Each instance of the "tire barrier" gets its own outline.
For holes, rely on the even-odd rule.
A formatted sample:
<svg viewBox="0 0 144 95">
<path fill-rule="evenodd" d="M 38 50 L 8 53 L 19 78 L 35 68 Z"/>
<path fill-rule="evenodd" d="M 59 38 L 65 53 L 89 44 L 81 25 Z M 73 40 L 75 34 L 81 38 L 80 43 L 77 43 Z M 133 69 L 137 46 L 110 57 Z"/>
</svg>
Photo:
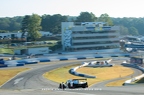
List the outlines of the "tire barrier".
<svg viewBox="0 0 144 95">
<path fill-rule="evenodd" d="M 130 55 L 124 55 L 124 57 L 130 57 Z"/>
<path fill-rule="evenodd" d="M 68 58 L 60 58 L 60 61 L 68 60 Z"/>
<path fill-rule="evenodd" d="M 144 74 L 144 68 L 143 67 L 132 64 L 131 64 L 124 63 L 120 64 L 126 67 L 129 67 L 138 69 L 142 71 Z"/>
<path fill-rule="evenodd" d="M 46 58 L 36 58 L 40 61 L 38 62 L 50 62 L 50 59 Z"/>
<path fill-rule="evenodd" d="M 114 56 L 110 56 L 113 57 L 119 57 L 116 55 L 112 55 Z"/>
<path fill-rule="evenodd" d="M 130 67 L 135 68 L 140 70 L 144 73 L 144 67 L 139 66 L 134 64 L 127 63 L 125 60 L 121 65 L 128 67 Z M 132 83 L 133 82 L 142 78 L 143 76 L 144 78 L 144 74 L 142 74 L 142 75 L 135 77 L 131 79 L 127 80 L 122 84 L 125 85 L 131 85 Z"/>
<path fill-rule="evenodd" d="M 77 60 L 84 59 L 86 59 L 86 57 L 77 57 Z"/>
<path fill-rule="evenodd" d="M 85 62 L 85 64 L 78 66 L 69 70 L 69 73 L 73 75 L 82 77 L 89 78 L 96 78 L 96 76 L 93 76 L 89 75 L 76 72 L 76 70 L 89 64 Z"/>
<path fill-rule="evenodd" d="M 5 63 L 3 59 L 0 59 L 0 64 L 4 64 Z"/>
<path fill-rule="evenodd" d="M 11 67 L 20 66 L 24 66 L 26 64 L 22 63 L 18 63 L 14 60 L 12 61 L 4 61 L 4 63 L 0 64 L 0 67 Z"/>
<path fill-rule="evenodd" d="M 22 59 L 24 60 L 20 60 L 16 61 L 19 63 L 32 64 L 36 64 L 40 61 L 36 59 Z"/>
<path fill-rule="evenodd" d="M 139 68 L 144 74 L 144 67 L 139 66 Z"/>
<path fill-rule="evenodd" d="M 103 56 L 95 56 L 95 58 L 103 58 Z"/>
<path fill-rule="evenodd" d="M 0 65 L 0 68 L 7 67 L 15 67 L 18 66 L 16 67 L 20 66 L 24 66 L 26 64 L 11 64 L 7 65 Z"/>
<path fill-rule="evenodd" d="M 50 57 L 52 56 L 48 57 L 36 58 L 25 59 L 19 60 L 9 60 L 10 63 L 11 61 L 12 63 L 10 64 L 14 63 L 15 61 L 15 64 L 21 64 L 19 63 L 24 64 L 37 64 L 39 62 L 50 62 L 57 61 L 72 60 L 78 60 L 92 58 L 98 58 L 113 57 L 122 57 L 120 56 L 128 57 L 131 55 L 127 54 L 114 54 L 116 55 L 110 54 L 98 54 L 94 55 L 86 56 L 88 55 L 83 56 L 85 55 L 79 56 L 69 56 L 65 55 L 58 57 Z M 6 67 L 4 66 L 6 65 L 7 67 L 6 61 L 7 62 L 9 62 L 2 59 L 0 59 L 0 64 L 5 64 L 5 65 L 1 65 L 0 66 L 1 67 Z"/>
<path fill-rule="evenodd" d="M 23 66 L 26 64 L 35 64 L 39 62 L 38 60 L 34 59 L 25 59 L 21 60 L 10 60 L 8 61 L 0 60 L 0 67 L 10 67 Z"/>
<path fill-rule="evenodd" d="M 6 67 L 8 66 L 4 64 L 0 64 L 0 68 Z"/>
<path fill-rule="evenodd" d="M 26 64 L 8 64 L 7 67 L 11 67 L 20 66 L 24 66 Z"/>
<path fill-rule="evenodd" d="M 108 59 L 110 60 L 100 62 L 96 61 L 89 62 L 85 62 L 81 65 L 76 67 L 69 70 L 69 73 L 73 75 L 87 78 L 96 78 L 96 76 L 86 75 L 88 74 L 83 74 L 76 72 L 76 70 L 82 67 L 88 67 L 86 66 L 91 67 L 111 67 L 114 65 L 108 63 L 111 62 L 112 59 Z M 100 64 L 95 64 L 98 63 Z"/>
<path fill-rule="evenodd" d="M 77 76 L 88 78 L 96 78 L 96 76 L 93 76 L 85 74 L 75 72 L 74 69 L 70 69 L 69 72 L 71 74 Z"/>
</svg>

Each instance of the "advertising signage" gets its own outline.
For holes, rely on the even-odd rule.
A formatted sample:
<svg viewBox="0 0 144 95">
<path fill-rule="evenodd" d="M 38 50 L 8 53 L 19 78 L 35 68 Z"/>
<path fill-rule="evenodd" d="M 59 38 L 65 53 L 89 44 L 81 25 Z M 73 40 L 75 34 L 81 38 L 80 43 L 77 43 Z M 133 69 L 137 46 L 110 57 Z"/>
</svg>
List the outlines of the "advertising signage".
<svg viewBox="0 0 144 95">
<path fill-rule="evenodd" d="M 130 63 L 135 64 L 143 64 L 143 59 L 141 58 L 131 57 L 130 59 Z"/>
</svg>

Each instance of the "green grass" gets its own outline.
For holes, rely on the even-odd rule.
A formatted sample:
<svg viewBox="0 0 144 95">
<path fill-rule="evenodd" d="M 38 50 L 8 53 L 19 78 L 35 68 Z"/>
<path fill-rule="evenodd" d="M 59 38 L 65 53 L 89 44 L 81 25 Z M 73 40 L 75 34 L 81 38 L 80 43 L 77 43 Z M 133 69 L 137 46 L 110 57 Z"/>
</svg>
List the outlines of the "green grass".
<svg viewBox="0 0 144 95">
<path fill-rule="evenodd" d="M 42 45 L 37 45 L 25 46 L 14 47 L 10 46 L 9 48 L 14 49 L 24 49 L 31 48 L 44 47 L 51 47 L 55 45 L 56 44 L 44 44 Z"/>
<path fill-rule="evenodd" d="M 0 54 L 14 54 L 14 53 L 13 49 L 1 48 L 0 49 Z"/>
</svg>

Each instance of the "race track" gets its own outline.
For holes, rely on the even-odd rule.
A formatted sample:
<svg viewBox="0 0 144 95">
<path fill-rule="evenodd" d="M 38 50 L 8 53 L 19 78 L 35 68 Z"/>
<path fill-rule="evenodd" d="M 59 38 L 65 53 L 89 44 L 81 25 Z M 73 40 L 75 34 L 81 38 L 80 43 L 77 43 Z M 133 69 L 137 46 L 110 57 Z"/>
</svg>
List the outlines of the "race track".
<svg viewBox="0 0 144 95">
<path fill-rule="evenodd" d="M 82 62 L 85 60 L 76 60 L 76 62 L 72 62 L 66 61 L 55 62 L 52 64 L 38 64 L 30 65 L 30 66 L 32 69 L 28 71 L 26 71 L 18 75 L 6 83 L 2 86 L 1 85 L 0 95 L 58 95 L 62 94 L 71 95 L 144 95 L 144 90 L 143 92 L 144 85 L 133 85 L 118 87 L 105 87 L 104 85 L 109 82 L 113 80 L 106 81 L 93 85 L 90 88 L 86 89 L 65 90 L 66 91 L 58 90 L 57 88 L 59 84 L 45 79 L 45 78 L 42 77 L 42 74 L 46 72 L 54 69 L 60 67 L 71 64 L 75 64 L 79 61 L 83 61 Z M 121 64 L 121 62 L 125 60 L 117 59 L 115 60 L 113 60 L 112 63 L 117 64 Z M 142 73 L 142 72 L 138 70 L 133 68 L 133 70 L 136 72 L 132 75 L 135 76 L 136 76 Z M 130 78 L 131 78 L 131 76 L 127 76 Z M 119 79 L 114 79 L 114 80 L 118 80 Z M 88 61 L 88 58 L 87 60 L 84 61 Z"/>
</svg>

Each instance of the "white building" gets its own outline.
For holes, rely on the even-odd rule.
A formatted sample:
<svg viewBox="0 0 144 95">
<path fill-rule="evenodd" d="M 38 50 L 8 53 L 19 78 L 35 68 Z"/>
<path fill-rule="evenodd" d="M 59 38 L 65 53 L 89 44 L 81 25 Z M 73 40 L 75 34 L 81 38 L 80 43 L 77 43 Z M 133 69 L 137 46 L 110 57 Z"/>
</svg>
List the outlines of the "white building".
<svg viewBox="0 0 144 95">
<path fill-rule="evenodd" d="M 49 32 L 41 31 L 40 32 L 42 36 L 52 36 L 53 34 Z"/>
<path fill-rule="evenodd" d="M 11 38 L 16 37 L 20 38 L 22 34 L 21 32 L 11 32 L 7 33 L 0 33 L 0 38 L 2 39 L 7 38 Z"/>
<path fill-rule="evenodd" d="M 14 37 L 21 38 L 22 32 L 10 32 L 8 33 L 0 33 L 0 37 L 1 39 L 6 38 L 14 38 L 12 37 L 16 38 Z M 44 36 L 52 36 L 52 33 L 43 31 L 40 31 L 41 35 Z M 27 31 L 25 35 L 26 37 L 27 33 Z"/>
<path fill-rule="evenodd" d="M 33 48 L 21 49 L 17 50 L 19 49 L 14 50 L 14 52 L 17 56 L 18 55 L 29 54 L 27 55 L 33 54 L 37 55 L 38 54 L 48 54 L 51 50 L 47 47 L 37 47 Z"/>
<path fill-rule="evenodd" d="M 119 27 L 117 26 L 106 26 L 106 23 L 102 22 L 62 22 L 61 28 L 62 34 L 62 42 L 63 50 L 66 51 L 73 51 L 90 50 L 96 50 L 111 49 L 115 49 L 119 50 L 120 45 L 119 44 L 119 31 L 118 33 Z"/>
</svg>

